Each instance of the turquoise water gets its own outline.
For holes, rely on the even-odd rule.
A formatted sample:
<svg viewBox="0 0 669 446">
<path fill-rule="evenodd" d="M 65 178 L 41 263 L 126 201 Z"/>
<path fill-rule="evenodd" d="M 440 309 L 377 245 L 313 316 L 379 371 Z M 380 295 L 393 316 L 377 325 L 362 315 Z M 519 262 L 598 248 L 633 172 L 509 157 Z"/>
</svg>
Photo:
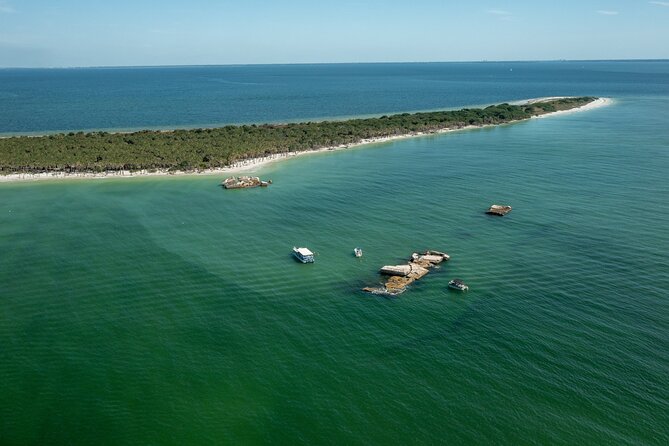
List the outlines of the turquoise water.
<svg viewBox="0 0 669 446">
<path fill-rule="evenodd" d="M 669 301 L 669 213 L 667 209 L 669 158 L 668 93 L 631 81 L 610 107 L 491 128 L 411 139 L 301 157 L 267 166 L 257 172 L 275 182 L 270 188 L 223 192 L 216 177 L 147 178 L 0 184 L 0 444 L 16 444 L 644 444 L 668 444 Z M 402 260 L 414 250 L 429 248 L 447 251 L 452 260 L 392 300 L 359 292 L 360 287 L 379 283 L 378 267 Z M 315 265 L 301 265 L 289 256 L 293 245 L 306 245 L 318 254 Z M 493 202 L 513 204 L 514 211 L 502 219 L 481 213 Z M 447 291 L 446 283 L 459 276 L 471 286 L 466 295 Z M 622 65 L 618 71 L 644 71 L 645 64 Z M 353 258 L 354 246 L 364 248 L 364 258 Z M 668 66 L 649 63 L 648 73 Z"/>
</svg>

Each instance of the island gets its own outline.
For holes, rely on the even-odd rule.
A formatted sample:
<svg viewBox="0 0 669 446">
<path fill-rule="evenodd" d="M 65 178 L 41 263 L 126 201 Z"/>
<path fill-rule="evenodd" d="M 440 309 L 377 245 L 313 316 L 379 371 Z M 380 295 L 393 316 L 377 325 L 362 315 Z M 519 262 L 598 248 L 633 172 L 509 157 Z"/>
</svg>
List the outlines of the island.
<svg viewBox="0 0 669 446">
<path fill-rule="evenodd" d="M 205 128 L 166 131 L 146 130 L 128 133 L 88 132 L 75 132 L 37 136 L 20 136 L 0 138 L 0 177 L 33 178 L 37 175 L 60 177 L 76 175 L 104 175 L 122 172 L 145 174 L 183 172 L 187 173 L 212 172 L 253 164 L 253 160 L 269 160 L 310 151 L 334 149 L 381 140 L 514 122 L 552 113 L 584 107 L 596 101 L 596 97 L 563 97 L 529 101 L 519 104 L 504 103 L 481 108 L 387 115 L 378 117 L 332 121 L 275 124 L 226 126 L 218 128 Z"/>
</svg>

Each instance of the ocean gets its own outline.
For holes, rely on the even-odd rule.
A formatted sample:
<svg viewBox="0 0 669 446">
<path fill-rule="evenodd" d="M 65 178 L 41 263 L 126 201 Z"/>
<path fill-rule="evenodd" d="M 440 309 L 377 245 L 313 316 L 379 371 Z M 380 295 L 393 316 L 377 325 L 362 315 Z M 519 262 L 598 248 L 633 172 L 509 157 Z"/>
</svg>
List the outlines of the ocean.
<svg viewBox="0 0 669 446">
<path fill-rule="evenodd" d="M 669 61 L 614 61 L 588 62 L 383 64 L 0 70 L 0 134 L 40 134 L 64 131 L 210 127 L 224 124 L 320 120 L 483 105 L 544 96 L 585 95 L 613 98 L 610 106 L 507 125 L 373 144 L 353 149 L 309 155 L 263 166 L 255 173 L 274 182 L 269 188 L 223 191 L 219 175 L 2 183 L 0 196 L 0 444 L 564 444 L 663 445 L 669 443 L 669 253 L 669 180 Z M 395 298 L 365 294 L 360 288 L 380 283 L 379 267 L 404 261 L 415 250 L 447 251 L 452 259 Z M 307 246 L 316 253 L 316 263 L 303 266 L 291 257 L 292 246 Z M 483 214 L 492 203 L 511 204 L 514 210 L 503 219 Z M 467 294 L 447 290 L 447 282 L 457 276 L 471 286 Z M 352 256 L 356 245 L 365 250 L 362 259 Z"/>
</svg>

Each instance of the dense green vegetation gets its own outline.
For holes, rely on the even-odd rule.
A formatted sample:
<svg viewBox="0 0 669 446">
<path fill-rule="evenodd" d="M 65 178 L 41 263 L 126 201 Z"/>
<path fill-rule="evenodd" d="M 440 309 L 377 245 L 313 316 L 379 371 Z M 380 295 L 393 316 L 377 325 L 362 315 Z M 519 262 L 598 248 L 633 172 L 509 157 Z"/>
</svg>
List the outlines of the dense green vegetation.
<svg viewBox="0 0 669 446">
<path fill-rule="evenodd" d="M 434 131 L 471 125 L 501 124 L 555 111 L 574 108 L 593 101 L 592 97 L 559 99 L 524 105 L 501 104 L 479 109 L 399 114 L 374 118 L 339 121 L 296 123 L 289 124 L 228 126 L 220 128 L 166 131 L 142 131 L 131 133 L 84 132 L 32 137 L 14 137 L 0 139 L 0 173 L 60 171 L 71 172 L 96 172 L 118 170 L 162 169 L 189 170 L 223 167 L 244 159 L 286 152 L 293 152 L 352 143 L 368 138 Z"/>
</svg>

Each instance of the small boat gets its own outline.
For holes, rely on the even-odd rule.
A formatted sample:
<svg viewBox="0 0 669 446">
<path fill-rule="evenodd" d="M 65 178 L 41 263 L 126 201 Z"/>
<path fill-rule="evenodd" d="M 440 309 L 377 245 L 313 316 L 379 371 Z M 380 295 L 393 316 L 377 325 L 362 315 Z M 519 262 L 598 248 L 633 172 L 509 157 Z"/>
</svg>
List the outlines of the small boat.
<svg viewBox="0 0 669 446">
<path fill-rule="evenodd" d="M 305 263 L 314 263 L 314 254 L 307 248 L 303 247 L 297 248 L 299 247 L 293 247 L 293 254 L 300 262 Z"/>
<path fill-rule="evenodd" d="M 361 248 L 357 247 L 353 249 L 355 250 L 354 251 L 355 257 L 362 257 L 363 253 Z"/>
<path fill-rule="evenodd" d="M 466 291 L 470 288 L 460 279 L 455 278 L 457 279 L 453 279 L 448 283 L 448 287 L 454 289 L 461 291 Z"/>
</svg>

